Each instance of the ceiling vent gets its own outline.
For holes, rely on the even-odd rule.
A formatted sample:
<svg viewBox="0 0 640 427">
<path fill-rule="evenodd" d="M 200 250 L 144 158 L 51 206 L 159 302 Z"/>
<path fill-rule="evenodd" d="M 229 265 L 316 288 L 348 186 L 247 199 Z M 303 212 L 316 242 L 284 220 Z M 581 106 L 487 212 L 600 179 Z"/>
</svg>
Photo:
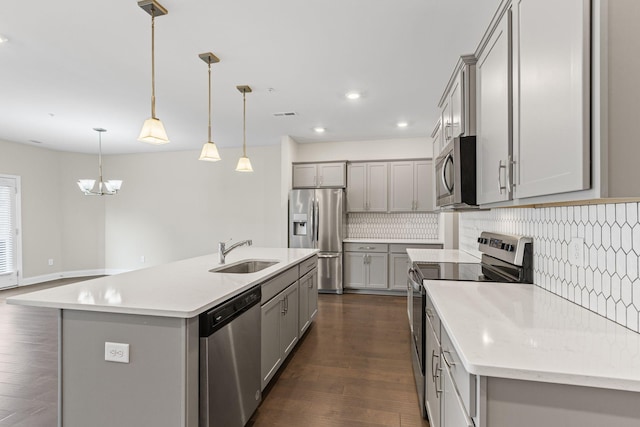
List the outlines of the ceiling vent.
<svg viewBox="0 0 640 427">
<path fill-rule="evenodd" d="M 295 116 L 298 114 L 295 112 L 280 112 L 272 114 L 277 117 L 291 116 Z"/>
</svg>

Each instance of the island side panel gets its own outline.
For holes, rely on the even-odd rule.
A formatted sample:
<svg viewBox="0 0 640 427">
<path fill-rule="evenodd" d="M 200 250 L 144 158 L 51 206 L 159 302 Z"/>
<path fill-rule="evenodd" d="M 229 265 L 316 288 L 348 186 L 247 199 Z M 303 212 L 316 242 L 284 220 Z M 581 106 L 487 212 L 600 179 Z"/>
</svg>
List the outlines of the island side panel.
<svg viewBox="0 0 640 427">
<path fill-rule="evenodd" d="M 125 426 L 186 427 L 197 427 L 198 417 L 198 374 L 197 319 L 185 319 L 70 310 L 62 310 L 61 361 L 61 410 L 62 424 L 66 427 L 97 427 L 119 425 Z M 130 344 L 130 364 L 105 361 L 105 345 L 106 341 Z"/>
<path fill-rule="evenodd" d="M 574 427 L 636 427 L 640 425 L 640 393 L 617 390 L 509 379 L 491 377 L 486 379 L 486 424 L 478 427 L 530 427 L 551 426 Z"/>
</svg>

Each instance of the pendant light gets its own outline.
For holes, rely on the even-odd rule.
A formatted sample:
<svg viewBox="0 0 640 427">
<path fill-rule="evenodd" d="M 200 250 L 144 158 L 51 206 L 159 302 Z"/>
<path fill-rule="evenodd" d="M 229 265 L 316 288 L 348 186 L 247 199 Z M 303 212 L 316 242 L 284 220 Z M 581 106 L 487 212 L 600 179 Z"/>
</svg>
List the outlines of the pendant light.
<svg viewBox="0 0 640 427">
<path fill-rule="evenodd" d="M 99 154 L 98 158 L 99 174 L 99 178 L 97 190 L 93 191 L 95 180 L 91 179 L 81 179 L 77 181 L 77 183 L 81 191 L 86 195 L 95 196 L 113 195 L 117 194 L 120 189 L 122 184 L 122 180 L 111 180 L 103 181 L 101 150 L 101 136 L 103 132 L 106 132 L 106 129 L 100 128 L 93 128 L 94 131 L 98 132 L 99 138 Z"/>
<path fill-rule="evenodd" d="M 165 8 L 154 0 L 140 0 L 137 5 L 151 15 L 151 60 L 152 64 L 151 71 L 152 94 L 151 101 L 151 117 L 147 119 L 144 123 L 138 139 L 140 141 L 158 145 L 168 143 L 169 141 L 163 123 L 156 117 L 155 110 L 155 47 L 154 43 L 155 37 L 155 17 L 165 15 L 169 12 Z"/>
<path fill-rule="evenodd" d="M 208 86 L 208 111 L 209 115 L 208 122 L 208 139 L 202 149 L 199 160 L 208 161 L 217 161 L 221 160 L 218 150 L 215 144 L 212 140 L 211 133 L 211 64 L 219 62 L 219 59 L 213 53 L 209 52 L 200 54 L 199 57 L 208 64 L 208 75 L 209 79 Z"/>
<path fill-rule="evenodd" d="M 235 170 L 239 172 L 253 172 L 252 166 L 250 161 L 246 154 L 246 93 L 251 93 L 252 91 L 250 87 L 246 85 L 241 86 L 237 86 L 237 88 L 243 95 L 243 156 L 239 158 L 236 169 Z"/>
</svg>

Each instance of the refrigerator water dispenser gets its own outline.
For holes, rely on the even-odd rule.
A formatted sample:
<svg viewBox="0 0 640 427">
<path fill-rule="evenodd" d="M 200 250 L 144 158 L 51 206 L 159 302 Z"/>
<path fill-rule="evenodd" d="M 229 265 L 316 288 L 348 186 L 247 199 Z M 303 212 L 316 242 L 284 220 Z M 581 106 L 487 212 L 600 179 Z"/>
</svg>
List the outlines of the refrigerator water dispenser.
<svg viewBox="0 0 640 427">
<path fill-rule="evenodd" d="M 306 214 L 293 214 L 293 235 L 298 236 L 307 236 L 307 225 L 308 223 Z"/>
</svg>

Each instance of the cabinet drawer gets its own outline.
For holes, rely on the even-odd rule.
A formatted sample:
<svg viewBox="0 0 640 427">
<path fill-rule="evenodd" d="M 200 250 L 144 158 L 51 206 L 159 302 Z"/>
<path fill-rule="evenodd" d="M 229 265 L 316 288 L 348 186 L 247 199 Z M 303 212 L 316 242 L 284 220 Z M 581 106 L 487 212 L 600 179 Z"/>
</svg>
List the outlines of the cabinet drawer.
<svg viewBox="0 0 640 427">
<path fill-rule="evenodd" d="M 448 368 L 462 400 L 469 415 L 472 417 L 476 415 L 476 410 L 475 406 L 476 400 L 476 376 L 468 373 L 464 367 L 446 331 L 443 329 L 441 332 L 442 361 Z"/>
<path fill-rule="evenodd" d="M 388 252 L 388 244 L 359 243 L 344 243 L 344 248 L 343 248 L 345 252 L 379 252 L 384 253 Z"/>
<path fill-rule="evenodd" d="M 292 267 L 279 275 L 262 284 L 262 291 L 261 304 L 264 304 L 293 283 L 298 280 L 299 269 L 297 265 Z"/>
<path fill-rule="evenodd" d="M 406 253 L 406 249 L 442 249 L 444 245 L 440 244 L 389 244 L 389 253 Z"/>
<path fill-rule="evenodd" d="M 299 277 L 303 276 L 314 268 L 316 268 L 318 264 L 318 260 L 316 255 L 306 260 L 299 264 Z"/>
</svg>

